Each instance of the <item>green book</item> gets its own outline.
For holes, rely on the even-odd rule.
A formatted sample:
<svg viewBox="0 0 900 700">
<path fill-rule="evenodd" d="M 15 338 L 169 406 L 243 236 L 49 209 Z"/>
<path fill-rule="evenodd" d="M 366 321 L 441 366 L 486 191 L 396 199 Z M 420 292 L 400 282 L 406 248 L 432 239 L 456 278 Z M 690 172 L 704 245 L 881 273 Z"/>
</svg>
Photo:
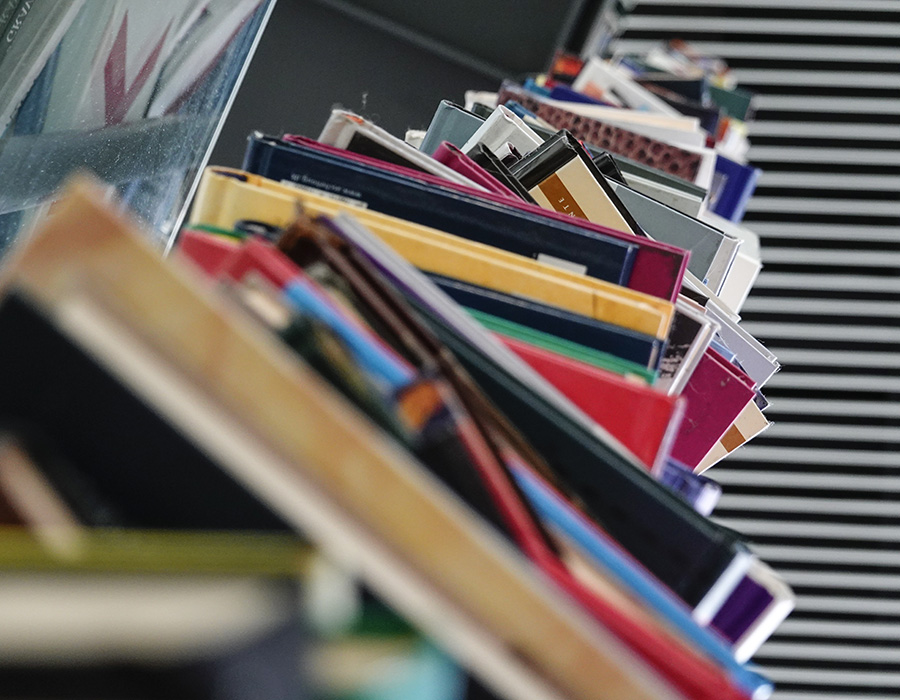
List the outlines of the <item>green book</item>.
<svg viewBox="0 0 900 700">
<path fill-rule="evenodd" d="M 753 94 L 745 90 L 739 88 L 727 89 L 716 86 L 710 86 L 710 97 L 715 104 L 728 116 L 742 121 L 746 120 L 751 112 L 751 106 Z"/>
<path fill-rule="evenodd" d="M 654 372 L 639 364 L 587 346 L 563 339 L 547 333 L 473 309 L 465 308 L 473 317 L 490 330 L 582 362 L 622 375 L 637 375 L 652 384 L 656 376 Z"/>
</svg>

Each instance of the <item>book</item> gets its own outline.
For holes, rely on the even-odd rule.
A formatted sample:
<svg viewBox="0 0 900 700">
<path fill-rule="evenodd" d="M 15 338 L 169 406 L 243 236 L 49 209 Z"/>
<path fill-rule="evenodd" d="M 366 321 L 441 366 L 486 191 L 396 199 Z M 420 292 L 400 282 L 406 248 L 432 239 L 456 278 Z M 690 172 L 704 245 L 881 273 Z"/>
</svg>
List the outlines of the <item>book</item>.
<svg viewBox="0 0 900 700">
<path fill-rule="evenodd" d="M 519 196 L 503 184 L 488 171 L 450 142 L 445 141 L 438 146 L 432 155 L 434 159 L 459 173 L 493 193 L 515 199 Z"/>
<path fill-rule="evenodd" d="M 340 158 L 366 164 L 440 186 L 445 190 L 465 191 L 482 199 L 521 211 L 540 215 L 542 219 L 550 219 L 569 227 L 574 225 L 583 230 L 591 231 L 633 246 L 638 246 L 631 262 L 630 275 L 625 286 L 673 301 L 686 268 L 687 258 L 685 251 L 674 246 L 631 235 L 585 221 L 574 221 L 564 214 L 525 204 L 534 201 L 511 174 L 508 181 L 497 171 L 491 171 L 496 177 L 500 177 L 506 185 L 518 193 L 525 202 L 517 203 L 486 192 L 475 192 L 446 181 L 436 181 L 428 174 L 397 170 L 398 166 L 372 161 L 362 156 L 321 144 L 302 137 L 285 136 L 284 140 L 296 145 L 331 154 Z M 473 152 L 474 159 L 485 168 L 495 162 L 505 172 L 509 171 L 489 150 L 480 145 L 480 150 Z M 301 181 L 297 185 L 306 186 Z"/>
<path fill-rule="evenodd" d="M 349 564 L 376 591 L 444 645 L 495 690 L 509 697 L 550 698 L 552 686 L 573 697 L 591 697 L 601 682 L 609 694 L 624 698 L 668 698 L 669 687 L 649 664 L 638 659 L 598 623 L 577 613 L 572 603 L 540 577 L 455 498 L 314 375 L 296 363 L 289 351 L 200 285 L 186 269 L 163 263 L 152 249 L 122 232 L 123 222 L 91 196 L 72 194 L 3 276 L 4 287 L 23 290 L 105 364 L 116 368 L 118 378 L 166 417 L 177 419 L 186 437 L 216 459 L 222 472 L 237 480 L 321 548 Z M 420 535 L 427 530 L 441 534 L 441 552 Z M 416 513 L 420 527 L 412 529 L 399 514 Z M 174 304 L 181 310 L 177 318 L 163 311 Z M 497 606 L 497 590 L 503 590 L 504 605 Z"/>
<path fill-rule="evenodd" d="M 720 154 L 716 158 L 715 173 L 713 177 L 708 205 L 711 211 L 717 215 L 734 222 L 739 223 L 743 218 L 747 204 L 752 196 L 761 173 L 761 169 L 738 163 Z"/>
<path fill-rule="evenodd" d="M 502 105 L 498 105 L 493 112 L 478 128 L 460 148 L 467 153 L 480 143 L 500 157 L 500 150 L 509 143 L 524 155 L 536 148 L 543 142 L 523 121 L 510 110 Z"/>
<path fill-rule="evenodd" d="M 736 312 L 740 311 L 750 291 L 762 268 L 760 251 L 759 236 L 748 228 L 725 219 L 707 210 L 700 215 L 701 219 L 737 238 L 741 238 L 742 243 L 732 264 L 723 286 L 719 293 L 719 297 L 726 306 Z"/>
<path fill-rule="evenodd" d="M 682 428 L 676 438 L 671 453 L 674 458 L 691 468 L 697 467 L 706 455 L 719 441 L 742 411 L 753 399 L 752 379 L 748 384 L 747 378 L 712 349 L 707 349 L 680 395 L 688 399 Z"/>
<path fill-rule="evenodd" d="M 443 291 L 462 306 L 484 312 L 555 336 L 561 339 L 581 344 L 638 364 L 650 370 L 656 370 L 660 360 L 664 343 L 649 335 L 635 333 L 619 326 L 602 322 L 524 297 L 516 296 L 442 276 L 429 275 L 430 279 Z"/>
<path fill-rule="evenodd" d="M 424 154 L 433 155 L 442 143 L 447 142 L 461 149 L 482 124 L 484 120 L 456 104 L 447 100 L 442 100 L 439 104 L 426 131 L 419 148 Z"/>
<path fill-rule="evenodd" d="M 405 143 L 402 139 L 395 137 L 371 122 L 351 112 L 335 109 L 331 114 L 318 138 L 318 142 L 364 155 L 380 160 L 433 174 L 445 179 L 479 190 L 481 186 L 462 175 Z"/>
<path fill-rule="evenodd" d="M 611 187 L 624 205 L 638 221 L 643 231 L 652 238 L 676 245 L 691 252 L 687 268 L 716 293 L 722 289 L 742 243 L 741 239 L 730 235 L 696 218 L 688 216 L 650 197 L 618 183 L 611 183 Z"/>
<path fill-rule="evenodd" d="M 624 554 L 604 535 L 537 475 L 525 469 L 517 469 L 514 474 L 540 515 L 574 542 L 579 549 L 603 570 L 626 586 L 631 595 L 637 597 L 676 629 L 722 665 L 751 696 L 768 694 L 772 692 L 771 682 L 735 661 L 731 651 L 716 634 L 697 626 L 690 614 L 679 602 L 661 590 L 651 577 Z"/>
<path fill-rule="evenodd" d="M 727 570 L 745 571 L 747 565 L 746 550 L 734 533 L 720 530 L 655 481 L 626 454 L 616 450 L 573 405 L 561 398 L 526 366 L 493 339 L 485 336 L 485 330 L 447 299 L 407 263 L 348 218 L 337 218 L 341 233 L 358 244 L 361 250 L 397 281 L 399 287 L 427 319 L 439 338 L 455 353 L 472 376 L 503 412 L 532 440 L 535 448 L 585 503 L 592 517 L 689 605 L 697 605 Z M 624 502 L 645 504 L 623 512 L 614 504 Z"/>
<path fill-rule="evenodd" d="M 771 424 L 754 401 L 750 401 L 738 415 L 719 441 L 710 450 L 697 465 L 695 469 L 698 473 L 702 473 L 719 462 L 751 439 L 757 436 L 769 428 Z"/>
<path fill-rule="evenodd" d="M 634 159 L 646 165 L 662 169 L 666 172 L 691 182 L 706 183 L 712 176 L 712 161 L 708 169 L 701 169 L 703 155 L 685 148 L 664 143 L 623 128 L 604 123 L 598 120 L 582 117 L 566 109 L 552 105 L 511 83 L 504 83 L 498 95 L 498 101 L 502 103 L 509 99 L 513 99 L 523 104 L 557 129 L 567 129 L 576 137 L 595 147 Z"/>
<path fill-rule="evenodd" d="M 566 225 L 513 207 L 506 199 L 500 202 L 420 181 L 316 149 L 307 144 L 287 144 L 259 136 L 250 139 L 243 169 L 277 181 L 286 181 L 337 193 L 366 204 L 371 209 L 533 258 L 543 254 L 584 265 L 586 274 L 620 284 L 627 283 L 636 247 L 619 240 L 611 240 L 571 224 Z"/>
<path fill-rule="evenodd" d="M 561 131 L 512 166 L 511 171 L 540 206 L 631 234 L 642 233 L 639 225 L 622 203 L 583 147 L 567 131 Z"/>
<path fill-rule="evenodd" d="M 510 337 L 552 352 L 614 373 L 646 385 L 652 384 L 655 377 L 654 373 L 639 365 L 615 357 L 590 347 L 558 338 L 546 332 L 538 330 L 482 312 L 469 308 L 465 309 L 482 325 L 496 334 L 503 337 L 505 343 Z"/>
<path fill-rule="evenodd" d="M 641 110 L 667 116 L 680 116 L 679 112 L 658 98 L 638 83 L 622 68 L 597 57 L 591 57 L 584 65 L 572 86 L 574 90 L 603 99 L 604 95 L 610 95 L 627 107 L 634 110 Z"/>
<path fill-rule="evenodd" d="M 433 273 L 462 279 L 467 282 L 539 299 L 573 311 L 662 339 L 666 337 L 673 312 L 672 305 L 654 297 L 562 269 L 558 266 L 535 260 L 373 212 L 361 211 L 340 201 L 258 178 L 253 184 L 234 177 L 209 171 L 204 175 L 191 216 L 191 222 L 230 227 L 236 220 L 249 218 L 282 225 L 293 216 L 297 201 L 305 202 L 319 212 L 330 212 L 349 207 L 393 247 L 419 267 Z"/>
<path fill-rule="evenodd" d="M 685 297 L 681 297 L 676 304 L 675 314 L 672 327 L 659 368 L 659 373 L 655 386 L 660 390 L 675 395 L 681 394 L 703 355 L 713 339 L 719 327 L 718 323 L 707 317 L 702 308 L 688 301 Z"/>
<path fill-rule="evenodd" d="M 679 397 L 669 396 L 600 368 L 511 338 L 504 338 L 503 342 L 635 455 L 648 470 L 655 472 L 661 469 L 680 424 L 684 405 Z"/>
</svg>

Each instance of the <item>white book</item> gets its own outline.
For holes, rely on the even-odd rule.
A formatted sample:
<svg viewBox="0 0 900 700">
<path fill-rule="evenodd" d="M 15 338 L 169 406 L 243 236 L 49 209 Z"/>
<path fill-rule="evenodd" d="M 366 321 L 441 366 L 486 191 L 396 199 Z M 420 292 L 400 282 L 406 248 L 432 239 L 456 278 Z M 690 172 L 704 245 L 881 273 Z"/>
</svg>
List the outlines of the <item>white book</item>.
<svg viewBox="0 0 900 700">
<path fill-rule="evenodd" d="M 759 238 L 753 231 L 744 226 L 726 219 L 708 211 L 700 213 L 700 219 L 742 240 L 741 246 L 722 287 L 719 292 L 719 298 L 730 308 L 739 313 L 750 291 L 762 268 Z"/>
<path fill-rule="evenodd" d="M 623 177 L 629 187 L 685 214 L 696 217 L 701 213 L 703 199 L 669 186 L 629 173 L 623 173 Z"/>
<path fill-rule="evenodd" d="M 542 139 L 515 114 L 502 105 L 497 107 L 494 111 L 463 146 L 462 151 L 467 153 L 479 143 L 496 153 L 507 144 L 512 144 L 523 156 L 544 143 Z"/>
<path fill-rule="evenodd" d="M 346 110 L 334 109 L 317 140 L 321 143 L 345 149 L 356 139 L 368 140 L 374 147 L 388 151 L 403 160 L 424 171 L 453 182 L 484 191 L 484 188 L 397 137 L 362 117 Z"/>
<path fill-rule="evenodd" d="M 600 96 L 607 93 L 618 99 L 624 105 L 633 109 L 641 109 L 658 114 L 675 117 L 682 116 L 677 110 L 632 79 L 630 75 L 621 68 L 596 57 L 591 57 L 582 69 L 574 83 L 573 88 L 590 96 L 595 95 Z"/>
</svg>

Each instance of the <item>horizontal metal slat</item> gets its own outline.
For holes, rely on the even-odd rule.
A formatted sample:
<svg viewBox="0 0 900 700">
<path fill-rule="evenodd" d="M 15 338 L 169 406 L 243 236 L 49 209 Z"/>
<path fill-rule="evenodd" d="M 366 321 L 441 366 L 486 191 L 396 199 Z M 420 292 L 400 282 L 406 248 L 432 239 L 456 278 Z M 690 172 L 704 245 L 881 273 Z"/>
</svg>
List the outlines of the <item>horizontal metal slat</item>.
<svg viewBox="0 0 900 700">
<path fill-rule="evenodd" d="M 837 685 L 863 688 L 870 687 L 895 686 L 900 691 L 900 672 L 880 672 L 840 670 L 834 671 L 823 668 L 810 669 L 802 668 L 765 667 L 765 673 L 776 683 L 788 683 L 818 685 L 828 688 Z"/>
<path fill-rule="evenodd" d="M 882 574 L 839 572 L 805 571 L 786 568 L 781 568 L 779 574 L 792 586 L 803 586 L 828 587 L 855 590 L 866 590 L 890 592 L 900 591 L 900 575 L 890 574 Z"/>
<path fill-rule="evenodd" d="M 854 173 L 802 173 L 778 171 L 763 171 L 757 182 L 757 187 L 774 187 L 816 189 L 859 190 L 900 192 L 900 176 L 886 175 L 870 175 Z"/>
<path fill-rule="evenodd" d="M 728 460 L 719 467 L 709 472 L 709 476 L 724 486 L 731 487 L 749 486 L 758 487 L 812 489 L 831 489 L 839 491 L 862 490 L 874 490 L 889 493 L 900 493 L 900 476 L 890 476 L 846 475 L 798 472 L 792 472 L 780 469 L 761 470 L 757 471 L 728 469 Z M 769 432 L 773 431 L 782 423 L 776 423 Z M 836 429 L 844 426 L 820 426 Z"/>
<path fill-rule="evenodd" d="M 846 0 L 741 0 L 741 7 L 785 9 L 809 9 L 816 10 L 825 9 L 846 10 L 848 6 Z M 644 7 L 663 6 L 688 7 L 734 8 L 733 0 L 624 0 L 624 4 L 628 9 L 638 6 Z M 855 0 L 852 8 L 858 12 L 869 11 L 897 11 L 896 0 Z"/>
<path fill-rule="evenodd" d="M 772 339 L 839 340 L 843 339 L 855 342 L 880 342 L 885 343 L 900 342 L 900 328 L 894 328 L 879 326 L 852 326 L 852 330 L 845 324 L 804 324 L 772 321 L 766 322 L 744 321 L 742 327 L 756 337 Z"/>
<path fill-rule="evenodd" d="M 765 561 L 771 562 L 778 561 L 786 561 L 795 564 L 831 564 L 894 567 L 900 566 L 900 553 L 888 551 L 881 549 L 855 549 L 836 547 L 805 547 L 775 544 L 759 544 L 753 546 L 753 551 Z M 782 630 L 785 634 L 789 634 L 788 630 Z M 896 625 L 900 630 L 900 622 Z"/>
<path fill-rule="evenodd" d="M 825 366 L 856 368 L 883 369 L 892 370 L 900 368 L 900 353 L 880 352 L 828 350 L 785 348 L 778 348 L 773 344 L 768 348 L 776 354 L 783 366 L 788 367 L 792 365 Z"/>
<path fill-rule="evenodd" d="M 760 69 L 740 68 L 732 71 L 739 85 L 792 85 L 859 88 L 866 87 L 878 89 L 900 89 L 900 75 L 894 73 L 876 72 L 866 73 L 850 71 L 800 70 L 795 68 L 783 69 Z"/>
<path fill-rule="evenodd" d="M 754 296 L 752 292 L 742 307 L 742 313 L 798 314 L 817 315 L 835 315 L 873 316 L 895 318 L 897 314 L 896 304 L 889 302 L 871 301 L 769 297 Z M 764 258 L 768 259 L 770 252 L 777 250 L 772 248 L 764 250 Z M 816 253 L 820 251 L 810 251 Z"/>
<path fill-rule="evenodd" d="M 859 391 L 900 392 L 900 377 L 886 377 L 878 375 L 848 375 L 826 374 L 803 374 L 786 371 L 781 371 L 772 377 L 766 384 L 766 389 L 810 389 Z"/>
<path fill-rule="evenodd" d="M 741 448 L 740 459 L 745 462 L 766 462 L 786 464 L 840 465 L 850 468 L 854 466 L 876 466 L 895 467 L 897 463 L 897 455 L 892 452 L 825 448 L 792 448 L 751 443 Z M 900 416 L 900 406 L 893 407 L 875 403 L 873 409 L 889 412 L 893 415 Z M 811 400 L 793 399 L 793 403 L 812 404 L 818 402 Z M 783 403 L 787 403 L 788 399 L 779 399 L 776 405 L 780 410 Z M 895 504 L 895 510 L 900 517 L 900 504 Z M 847 411 L 840 415 L 848 415 Z"/>
<path fill-rule="evenodd" d="M 768 36 L 785 35 L 798 35 L 815 36 L 900 38 L 900 23 L 811 19 L 756 19 L 708 16 L 697 16 L 681 17 L 666 15 L 637 14 L 622 17 L 621 27 L 625 30 L 648 30 L 665 31 L 673 35 L 683 31 L 747 34 L 756 34 Z"/>
<path fill-rule="evenodd" d="M 769 272 L 764 269 L 757 278 L 755 288 L 762 289 L 826 290 L 834 291 L 863 292 L 900 292 L 900 279 L 873 276 L 851 275 L 825 275 L 810 273 L 789 273 Z"/>
<path fill-rule="evenodd" d="M 887 500 L 844 498 L 809 498 L 767 495 L 766 497 L 731 494 L 726 492 L 721 498 L 717 508 L 723 510 L 758 511 L 772 513 L 806 514 L 811 513 L 825 515 L 849 515 L 891 517 L 900 517 L 900 502 Z"/>
<path fill-rule="evenodd" d="M 805 163 L 832 163 L 836 164 L 847 163 L 869 165 L 897 165 L 900 161 L 900 150 L 874 149 L 830 148 L 795 146 L 751 146 L 748 157 L 751 162 L 758 162 L 762 161 L 784 163 L 800 162 Z M 900 112 L 900 101 L 896 101 L 896 106 Z M 895 208 L 891 213 L 897 213 Z"/>
<path fill-rule="evenodd" d="M 795 611 L 799 613 L 833 613 L 837 614 L 846 613 L 850 614 L 895 616 L 900 615 L 900 601 L 886 598 L 863 598 L 848 596 L 823 596 L 801 595 L 797 600 Z"/>
<path fill-rule="evenodd" d="M 896 199 L 872 200 L 841 199 L 832 197 L 806 198 L 775 196 L 753 196 L 746 206 L 746 212 L 772 212 L 795 213 L 882 216 L 893 216 L 898 215 L 898 205 Z M 898 151 L 898 162 L 900 162 L 900 151 Z"/>
<path fill-rule="evenodd" d="M 755 98 L 754 103 L 758 111 L 764 110 L 781 111 L 809 111 L 819 113 L 882 114 L 895 115 L 900 107 L 900 100 L 890 98 L 868 97 L 829 97 L 761 94 Z"/>
<path fill-rule="evenodd" d="M 764 665 L 768 659 L 797 659 L 839 662 L 896 663 L 900 664 L 900 649 L 893 646 L 878 647 L 874 646 L 861 647 L 843 644 L 812 643 L 808 641 L 794 643 L 774 641 L 767 644 L 756 654 L 754 661 Z"/>
<path fill-rule="evenodd" d="M 810 563 L 821 564 L 861 565 L 875 567 L 900 567 L 900 553 L 891 551 L 853 548 L 815 547 L 808 547 L 760 544 L 753 547 L 753 551 L 760 557 L 767 561 L 783 561 L 798 565 Z M 897 625 L 898 632 L 900 632 L 900 625 Z"/>
<path fill-rule="evenodd" d="M 897 695 L 893 694 L 887 695 L 879 693 L 874 694 L 864 691 L 847 693 L 849 692 L 844 691 L 838 696 L 830 692 L 821 692 L 799 691 L 787 689 L 778 689 L 777 695 L 773 695 L 773 700 L 897 700 Z"/>
<path fill-rule="evenodd" d="M 879 64 L 900 61 L 900 49 L 891 47 L 817 45 L 767 42 L 727 42 L 715 40 L 695 40 L 690 43 L 698 52 L 727 58 L 759 59 L 768 63 L 774 60 L 809 61 L 838 61 L 869 62 Z M 660 43 L 658 39 L 634 39 L 626 37 L 616 42 L 615 46 L 618 53 L 644 53 Z"/>
<path fill-rule="evenodd" d="M 900 624 L 865 622 L 867 623 L 809 620 L 793 620 L 789 618 L 779 627 L 778 634 L 800 636 L 806 635 L 824 638 L 831 637 L 838 637 L 858 639 L 871 639 L 900 641 Z"/>
<path fill-rule="evenodd" d="M 807 240 L 840 240 L 874 242 L 895 242 L 900 240 L 900 226 L 883 226 L 848 224 L 833 224 L 748 221 L 747 225 L 763 238 L 769 236 L 783 238 L 795 238 Z"/>
<path fill-rule="evenodd" d="M 818 415 L 852 416 L 867 417 L 900 418 L 900 405 L 895 405 L 885 402 L 851 400 L 778 398 L 770 411 L 780 414 L 791 413 Z M 742 459 L 749 459 L 746 452 L 754 447 L 751 443 L 742 452 Z M 896 465 L 896 461 L 888 466 Z"/>
<path fill-rule="evenodd" d="M 800 539 L 833 539 L 864 542 L 889 542 L 893 544 L 900 544 L 900 527 L 846 524 L 816 523 L 797 521 L 756 520 L 752 518 L 717 516 L 715 521 L 749 536 L 776 536 Z"/>
<path fill-rule="evenodd" d="M 866 251 L 831 249 L 821 249 L 774 247 L 766 249 L 763 256 L 766 263 L 797 263 L 819 265 L 834 265 L 848 268 L 856 266 L 873 267 L 900 268 L 900 252 L 882 251 Z M 895 315 L 898 311 L 897 306 L 893 305 Z"/>
</svg>

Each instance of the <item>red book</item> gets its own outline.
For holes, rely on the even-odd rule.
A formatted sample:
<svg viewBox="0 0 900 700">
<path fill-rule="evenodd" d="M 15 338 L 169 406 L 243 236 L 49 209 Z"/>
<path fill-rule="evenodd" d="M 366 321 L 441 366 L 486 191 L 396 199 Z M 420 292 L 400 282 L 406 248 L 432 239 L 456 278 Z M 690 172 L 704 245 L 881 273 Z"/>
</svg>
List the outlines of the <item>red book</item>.
<svg viewBox="0 0 900 700">
<path fill-rule="evenodd" d="M 628 449 L 650 470 L 661 468 L 681 422 L 684 402 L 680 397 L 668 396 L 647 386 L 594 366 L 500 334 L 500 339 L 536 371 Z"/>
<path fill-rule="evenodd" d="M 456 171 L 493 193 L 518 202 L 518 196 L 495 178 L 471 158 L 469 158 L 461 149 L 444 140 L 431 157 Z"/>
<path fill-rule="evenodd" d="M 277 289 L 282 290 L 290 281 L 302 276 L 302 270 L 288 258 L 271 244 L 257 238 L 249 238 L 240 249 L 236 250 L 220 267 L 218 271 L 218 276 L 228 278 L 236 282 L 240 282 L 246 274 L 252 271 L 260 275 Z"/>
<path fill-rule="evenodd" d="M 223 263 L 229 257 L 241 246 L 241 242 L 206 232 L 190 229 L 183 229 L 179 235 L 177 249 L 181 255 L 190 261 L 208 275 L 215 276 Z"/>
</svg>

